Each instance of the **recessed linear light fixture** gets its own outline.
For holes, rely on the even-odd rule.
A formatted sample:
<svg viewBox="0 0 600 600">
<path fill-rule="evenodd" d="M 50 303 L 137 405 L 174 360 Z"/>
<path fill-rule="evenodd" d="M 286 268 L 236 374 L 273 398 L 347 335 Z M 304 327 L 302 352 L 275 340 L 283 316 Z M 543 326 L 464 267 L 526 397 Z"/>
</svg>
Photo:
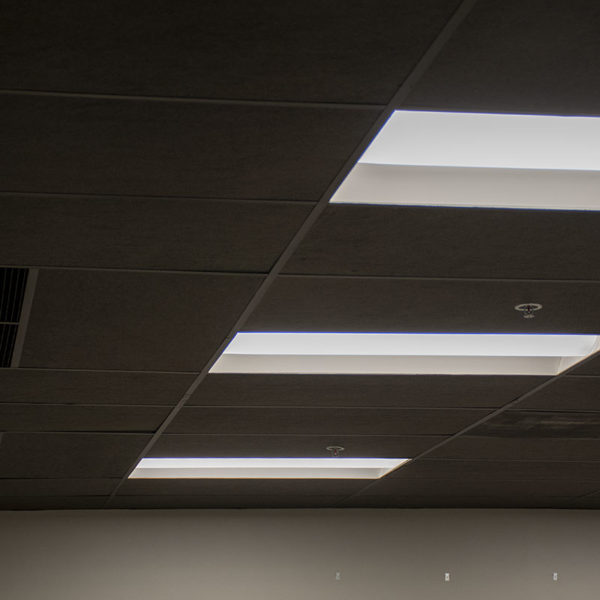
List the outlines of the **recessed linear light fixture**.
<svg viewBox="0 0 600 600">
<path fill-rule="evenodd" d="M 244 332 L 237 334 L 211 369 L 211 373 L 333 374 L 424 374 L 555 375 L 593 353 L 600 348 L 600 337 L 593 335 L 505 334 L 373 333 L 348 333 Z"/>
<path fill-rule="evenodd" d="M 143 458 L 128 478 L 135 479 L 145 478 L 156 479 L 205 478 L 288 479 L 378 479 L 410 460 L 406 458 L 385 459 L 381 458 Z"/>
<path fill-rule="evenodd" d="M 564 210 L 600 210 L 600 117 L 582 117 L 407 111 L 395 111 L 332 198 L 332 203 L 522 208 Z"/>
</svg>

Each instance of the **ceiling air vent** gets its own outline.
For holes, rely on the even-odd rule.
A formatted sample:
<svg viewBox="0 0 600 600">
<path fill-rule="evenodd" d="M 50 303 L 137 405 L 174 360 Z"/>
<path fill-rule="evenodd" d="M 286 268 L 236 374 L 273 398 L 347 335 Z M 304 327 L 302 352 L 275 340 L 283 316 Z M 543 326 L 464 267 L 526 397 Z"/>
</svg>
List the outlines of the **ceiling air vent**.
<svg viewBox="0 0 600 600">
<path fill-rule="evenodd" d="M 13 352 L 17 335 L 18 327 L 25 291 L 28 273 L 28 269 L 8 268 L 0 268 L 0 368 L 10 367 Z"/>
</svg>

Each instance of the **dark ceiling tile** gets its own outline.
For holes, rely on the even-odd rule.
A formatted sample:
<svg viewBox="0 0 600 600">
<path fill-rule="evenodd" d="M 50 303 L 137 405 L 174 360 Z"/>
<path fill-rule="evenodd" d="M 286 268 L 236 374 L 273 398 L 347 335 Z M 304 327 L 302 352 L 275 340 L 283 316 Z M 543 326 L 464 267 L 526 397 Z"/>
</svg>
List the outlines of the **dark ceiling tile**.
<svg viewBox="0 0 600 600">
<path fill-rule="evenodd" d="M 41 3 L 34 10 L 19 3 L 11 4 L 4 16 L 6 24 L 2 47 L 6 62 L 0 86 L 10 88 L 173 96 L 361 102 L 386 102 L 413 67 L 458 5 L 458 0 L 411 0 L 400 3 L 388 0 L 345 1 L 342 11 L 336 2 L 281 0 L 275 3 L 234 0 L 215 2 L 178 2 L 176 10 L 168 0 L 159 0 L 149 4 L 106 1 L 87 8 L 74 0 L 53 8 Z"/>
<path fill-rule="evenodd" d="M 600 430 L 600 413 L 596 412 L 579 413 L 575 412 L 560 412 L 508 410 L 470 431 L 468 435 L 475 436 L 508 437 L 521 438 L 597 438 Z"/>
<path fill-rule="evenodd" d="M 4 191 L 158 196 L 183 196 L 218 198 L 318 200 L 378 116 L 378 111 L 241 106 L 125 101 L 105 99 L 40 97 L 6 95 L 1 97 L 3 107 L 0 124 L 5 142 L 10 149 L 5 155 L 2 167 Z"/>
<path fill-rule="evenodd" d="M 76 371 L 70 370 L 0 369 L 0 402 L 17 403 L 37 403 L 79 405 L 91 404 L 102 405 L 156 405 L 173 406 L 178 402 L 194 379 L 195 374 L 165 373 Z"/>
<path fill-rule="evenodd" d="M 596 357 L 588 361 L 587 361 L 579 367 L 578 367 L 571 373 L 574 375 L 596 375 L 600 376 L 600 357 Z"/>
<path fill-rule="evenodd" d="M 591 439 L 531 438 L 483 437 L 462 436 L 444 445 L 430 454 L 427 458 L 445 458 L 470 460 L 475 459 L 497 460 L 554 461 L 600 461 L 600 439 Z"/>
<path fill-rule="evenodd" d="M 8 496 L 4 497 L 0 497 L 0 510 L 62 510 L 85 509 L 102 509 L 107 499 L 105 496 Z"/>
<path fill-rule="evenodd" d="M 171 409 L 167 407 L 131 406 L 111 406 L 28 404 L 18 404 L 0 403 L 0 431 L 26 432 L 31 431 L 65 432 L 69 431 L 78 432 L 119 432 L 152 433 L 158 428 L 168 415 Z"/>
<path fill-rule="evenodd" d="M 358 479 L 178 479 L 129 479 L 119 489 L 119 495 L 139 496 L 146 495 L 155 496 L 162 495 L 183 496 L 187 495 L 210 496 L 216 496 L 286 495 L 300 496 L 311 495 L 348 495 L 356 492 L 363 488 L 368 481 Z"/>
<path fill-rule="evenodd" d="M 6 496 L 99 496 L 109 495 L 119 482 L 119 479 L 0 479 L 0 497 Z"/>
<path fill-rule="evenodd" d="M 437 495 L 451 497 L 487 496 L 498 499 L 510 499 L 524 496 L 545 497 L 552 496 L 567 497 L 576 496 L 588 493 L 598 487 L 598 483 L 573 479 L 569 481 L 542 480 L 528 481 L 497 480 L 491 481 L 457 478 L 453 480 L 445 479 L 412 479 L 396 477 L 397 478 L 384 478 L 376 481 L 370 486 L 362 491 L 359 495 L 366 495 L 433 496 Z"/>
<path fill-rule="evenodd" d="M 600 488 L 600 462 L 523 461 L 456 460 L 421 459 L 407 464 L 389 474 L 387 478 L 416 479 L 443 479 L 475 481 L 490 481 L 501 480 L 524 481 L 547 480 L 576 481 L 586 481 L 597 482 Z"/>
<path fill-rule="evenodd" d="M 193 394 L 186 405 L 241 406 L 307 406 L 427 408 L 496 407 L 506 404 L 542 382 L 545 378 L 531 377 L 454 376 L 417 376 L 307 375 L 218 374 L 210 374 Z"/>
<path fill-rule="evenodd" d="M 131 466 L 150 438 L 149 435 L 134 434 L 64 433 L 4 433 L 0 443 L 0 478 L 96 478 L 121 478 Z"/>
<path fill-rule="evenodd" d="M 451 277 L 546 279 L 600 279 L 600 247 L 597 243 L 597 232 L 600 225 L 600 213 L 585 211 L 562 211 L 475 209 L 471 208 L 347 205 L 330 205 L 284 268 L 287 273 L 380 276 Z"/>
<path fill-rule="evenodd" d="M 522 281 L 484 281 L 307 277 L 284 276 L 278 278 L 244 326 L 245 331 L 421 332 L 528 333 L 598 333 L 600 320 L 600 286 L 596 283 L 573 283 Z M 540 302 L 544 309 L 533 319 L 524 319 L 513 307 L 524 302 Z"/>
<path fill-rule="evenodd" d="M 225 337 L 261 281 L 261 277 L 246 275 L 171 274 L 91 271 L 42 271 L 40 273 L 21 364 L 25 367 L 184 371 L 200 370 Z"/>
<path fill-rule="evenodd" d="M 331 435 L 229 435 L 225 433 L 212 435 L 192 435 L 162 434 L 147 456 L 160 457 L 326 457 L 330 454 L 325 448 L 330 445 L 338 445 L 345 448 L 343 455 L 349 457 L 381 457 L 394 458 L 411 457 L 420 453 L 445 439 L 441 436 L 383 436 L 369 435 L 365 436 Z"/>
<path fill-rule="evenodd" d="M 600 508 L 600 489 L 598 492 L 579 498 L 573 500 L 571 505 L 575 508 L 590 509 L 596 509 Z"/>
<path fill-rule="evenodd" d="M 118 496 L 112 499 L 108 508 L 146 509 L 157 508 L 163 509 L 176 508 L 263 508 L 320 508 L 333 507 L 343 500 L 345 496 L 293 496 L 262 494 L 250 496 L 236 495 L 214 496 L 195 496 L 191 495 L 169 496 L 162 495 L 158 496 Z"/>
<path fill-rule="evenodd" d="M 426 495 L 428 496 L 410 495 L 397 495 L 357 496 L 344 500 L 339 504 L 339 508 L 567 508 L 572 507 L 568 497 L 522 496 L 518 497 L 474 496 L 446 496 L 438 494 Z"/>
<path fill-rule="evenodd" d="M 72 198 L 57 196 L 16 195 L 0 197 L 0 207 L 3 217 L 3 233 L 0 239 L 0 253 L 4 264 L 54 266 L 258 272 L 268 271 L 307 216 L 312 206 L 308 203 L 241 201 L 219 201 L 184 199 L 106 198 Z"/>
<path fill-rule="evenodd" d="M 576 377 L 564 376 L 518 404 L 518 409 L 558 411 L 567 412 L 587 412 L 600 411 L 600 377 Z"/>
<path fill-rule="evenodd" d="M 308 435 L 313 434 L 342 436 L 347 435 L 439 435 L 452 434 L 488 414 L 489 410 L 412 409 L 286 408 L 262 407 L 258 408 L 194 407 L 184 407 L 167 428 L 167 433 L 202 434 L 271 434 Z"/>
<path fill-rule="evenodd" d="M 421 79 L 406 102 L 408 106 L 446 110 L 517 112 L 533 112 L 557 114 L 600 114 L 600 39 L 598 32 L 600 25 L 600 6 L 593 0 L 573 0 L 567 3 L 532 0 L 525 2 L 518 0 L 479 0 L 464 23 L 446 45 L 432 66 Z"/>
</svg>

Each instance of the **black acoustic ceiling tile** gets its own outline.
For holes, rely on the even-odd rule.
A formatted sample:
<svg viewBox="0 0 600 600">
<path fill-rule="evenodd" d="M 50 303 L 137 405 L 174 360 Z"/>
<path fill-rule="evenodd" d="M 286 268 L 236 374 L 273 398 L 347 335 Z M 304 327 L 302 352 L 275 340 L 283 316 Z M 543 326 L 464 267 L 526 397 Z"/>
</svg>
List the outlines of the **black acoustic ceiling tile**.
<svg viewBox="0 0 600 600">
<path fill-rule="evenodd" d="M 17 432 L 36 431 L 61 432 L 69 431 L 80 432 L 154 432 L 166 418 L 171 409 L 167 407 L 148 406 L 80 405 L 21 404 L 0 403 L 0 430 Z"/>
<path fill-rule="evenodd" d="M 524 481 L 549 480 L 597 482 L 600 489 L 600 466 L 599 462 L 524 461 L 451 460 L 421 459 L 404 465 L 385 477 L 408 479 L 448 479 L 460 481 L 490 481 L 501 480 Z"/>
<path fill-rule="evenodd" d="M 250 331 L 447 332 L 502 333 L 583 333 L 598 334 L 600 327 L 600 286 L 596 283 L 574 283 L 519 281 L 482 281 L 309 277 L 284 276 L 277 279 L 243 328 Z M 525 319 L 513 308 L 517 304 L 534 301 L 543 304 L 543 310 L 533 319 Z"/>
<path fill-rule="evenodd" d="M 441 435 L 452 434 L 488 414 L 490 410 L 414 409 L 297 408 L 259 407 L 250 408 L 234 407 L 184 407 L 167 428 L 167 433 L 182 434 L 242 434 L 335 435 Z"/>
<path fill-rule="evenodd" d="M 190 398 L 187 405 L 290 406 L 374 407 L 437 408 L 498 407 L 510 402 L 545 379 L 536 377 L 452 376 L 429 376 L 301 375 L 237 374 L 210 374 Z"/>
<path fill-rule="evenodd" d="M 214 508 L 218 509 L 229 508 L 318 508 L 334 507 L 343 500 L 345 496 L 295 496 L 262 494 L 250 496 L 239 495 L 211 496 L 196 496 L 190 495 L 168 496 L 163 495 L 155 496 L 118 496 L 111 500 L 108 508 L 115 509 L 123 508 L 130 509 L 147 509 L 158 508 L 162 509 L 189 508 Z"/>
<path fill-rule="evenodd" d="M 573 375 L 596 375 L 600 376 L 600 357 L 596 357 L 587 361 L 580 366 L 573 370 Z"/>
<path fill-rule="evenodd" d="M 349 457 L 381 457 L 394 458 L 413 457 L 445 439 L 443 436 L 379 436 L 375 435 L 359 436 L 338 435 L 334 436 L 326 435 L 229 435 L 225 433 L 212 435 L 185 435 L 163 434 L 149 452 L 149 456 L 158 457 L 326 457 L 330 454 L 325 448 L 330 445 L 338 445 L 345 448 L 343 455 Z"/>
<path fill-rule="evenodd" d="M 348 495 L 359 491 L 365 484 L 365 480 L 355 479 L 178 479 L 128 479 L 119 489 L 119 495 L 147 495 L 151 496 L 166 495 L 178 496 L 189 495 L 197 495 L 201 496 L 212 495 L 222 496 L 235 495 L 291 495 L 295 496 L 312 495 Z"/>
<path fill-rule="evenodd" d="M 600 508 L 600 488 L 597 493 L 596 493 L 575 499 L 572 502 L 572 508 L 592 509 L 596 509 Z"/>
<path fill-rule="evenodd" d="M 101 479 L 122 477 L 132 465 L 136 458 L 150 439 L 149 435 L 134 434 L 30 433 L 4 433 L 0 443 L 0 478 L 53 478 L 66 479 L 89 478 Z"/>
<path fill-rule="evenodd" d="M 0 510 L 57 510 L 90 509 L 102 509 L 109 496 L 7 496 L 5 497 L 0 497 Z"/>
<path fill-rule="evenodd" d="M 476 496 L 467 495 L 463 496 L 446 496 L 441 493 L 423 496 L 415 495 L 397 495 L 357 496 L 343 500 L 338 506 L 342 508 L 572 508 L 569 497 L 522 496 L 518 497 Z"/>
<path fill-rule="evenodd" d="M 105 371 L 105 372 L 61 370 L 25 369 L 0 369 L 0 402 L 17 403 L 38 403 L 77 405 L 91 404 L 100 405 L 157 405 L 172 406 L 178 402 L 194 379 L 195 374 L 173 373 L 157 373 Z"/>
<path fill-rule="evenodd" d="M 378 111 L 244 106 L 130 101 L 5 95 L 1 97 L 2 107 L 0 126 L 8 148 L 2 163 L 0 189 L 9 191 L 152 196 L 182 196 L 220 198 L 318 200 L 378 116 Z"/>
<path fill-rule="evenodd" d="M 260 283 L 262 277 L 246 275 L 171 274 L 98 271 L 57 270 L 47 271 L 41 270 L 21 363 L 25 367 L 137 370 L 191 371 L 200 370 L 224 338 Z"/>
<path fill-rule="evenodd" d="M 578 377 L 564 376 L 518 404 L 518 409 L 570 412 L 587 412 L 600 411 L 600 377 Z"/>
<path fill-rule="evenodd" d="M 588 211 L 558 211 L 485 209 L 475 208 L 348 205 L 330 205 L 285 267 L 287 273 L 389 276 L 553 279 L 600 279 L 600 248 L 597 243 L 597 232 L 600 225 L 600 214 Z"/>
<path fill-rule="evenodd" d="M 0 207 L 3 217 L 3 232 L 0 241 L 0 253 L 4 264 L 54 266 L 261 272 L 268 271 L 307 216 L 312 206 L 308 203 L 241 201 L 220 201 L 184 199 L 130 198 L 72 198 L 61 196 L 16 195 L 0 197 Z"/>
<path fill-rule="evenodd" d="M 468 435 L 475 436 L 507 437 L 522 438 L 597 438 L 600 430 L 600 412 L 560 412 L 508 410 L 470 431 Z"/>
<path fill-rule="evenodd" d="M 168 0 L 160 0 L 149 4 L 109 1 L 95 5 L 91 10 L 72 0 L 52 9 L 42 3 L 33 11 L 18 3 L 12 4 L 4 17 L 7 24 L 1 49 L 6 61 L 0 86 L 11 88 L 173 96 L 362 102 L 386 102 L 432 41 L 458 4 L 457 0 L 410 0 L 399 3 L 388 0 L 346 1 L 342 11 L 337 3 L 316 0 L 267 2 L 236 0 L 197 2 L 178 2 L 176 11 Z"/>
<path fill-rule="evenodd" d="M 449 479 L 413 479 L 397 477 L 378 480 L 363 490 L 360 495 L 396 495 L 433 496 L 438 494 L 449 497 L 485 496 L 503 499 L 517 498 L 523 496 L 548 496 L 571 497 L 585 494 L 597 488 L 597 482 L 581 481 L 574 479 L 569 481 L 553 480 L 517 481 L 496 479 L 492 481 L 480 480 L 470 480 L 465 478 Z"/>
<path fill-rule="evenodd" d="M 598 99 L 600 92 L 600 39 L 597 34 L 600 27 L 600 7 L 592 0 L 573 0 L 567 3 L 542 0 L 521 1 L 517 0 L 479 0 L 467 19 L 451 39 L 407 100 L 409 106 L 447 110 L 515 112 L 534 112 L 558 114 L 598 114 L 600 110 Z"/>
<path fill-rule="evenodd" d="M 11 496 L 96 496 L 109 495 L 115 488 L 120 479 L 89 479 L 0 479 L 0 497 Z"/>
<path fill-rule="evenodd" d="M 482 459 L 498 461 L 512 460 L 537 461 L 600 461 L 600 439 L 526 438 L 494 437 L 480 437 L 462 436 L 444 445 L 430 454 L 427 458 L 444 458 L 469 460 L 476 459 Z"/>
</svg>

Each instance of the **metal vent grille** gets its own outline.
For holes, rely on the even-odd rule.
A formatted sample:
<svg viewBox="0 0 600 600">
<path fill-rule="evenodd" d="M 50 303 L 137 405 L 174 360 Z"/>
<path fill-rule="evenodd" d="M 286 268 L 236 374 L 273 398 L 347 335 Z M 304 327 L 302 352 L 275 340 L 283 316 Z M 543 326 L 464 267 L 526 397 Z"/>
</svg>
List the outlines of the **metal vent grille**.
<svg viewBox="0 0 600 600">
<path fill-rule="evenodd" d="M 0 268 L 0 323 L 10 323 L 14 324 L 18 323 L 24 296 L 28 271 L 27 269 L 7 268 Z"/>
<path fill-rule="evenodd" d="M 11 360 L 14 349 L 24 296 L 28 273 L 28 269 L 6 268 L 0 268 L 0 368 L 6 368 L 11 366 Z"/>
<path fill-rule="evenodd" d="M 0 368 L 10 368 L 12 355 L 16 338 L 17 330 L 18 326 L 9 324 L 0 324 Z"/>
</svg>

